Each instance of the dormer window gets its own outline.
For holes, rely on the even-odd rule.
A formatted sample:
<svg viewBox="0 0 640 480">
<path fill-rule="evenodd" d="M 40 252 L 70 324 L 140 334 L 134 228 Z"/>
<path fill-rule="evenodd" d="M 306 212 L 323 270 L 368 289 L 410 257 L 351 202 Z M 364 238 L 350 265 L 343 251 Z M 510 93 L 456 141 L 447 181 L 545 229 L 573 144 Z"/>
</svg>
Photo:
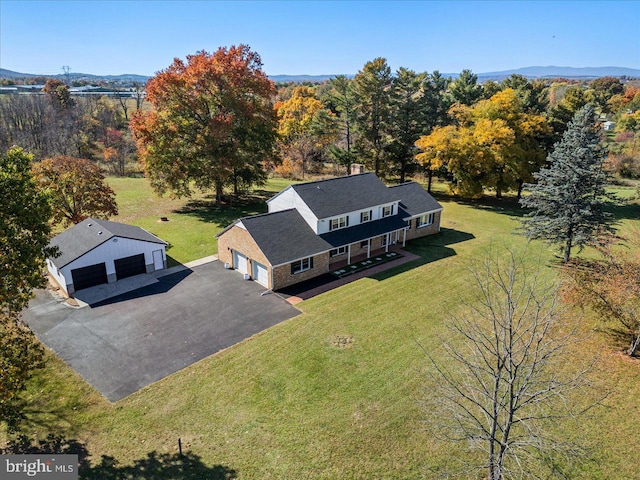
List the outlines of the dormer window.
<svg viewBox="0 0 640 480">
<path fill-rule="evenodd" d="M 393 213 L 393 205 L 388 205 L 390 206 L 384 206 L 382 209 L 382 218 L 384 218 L 392 215 Z"/>
<path fill-rule="evenodd" d="M 371 221 L 372 217 L 372 211 L 370 210 L 366 210 L 368 211 L 361 212 L 360 218 L 360 222 L 363 223 Z"/>
<path fill-rule="evenodd" d="M 336 218 L 330 220 L 330 231 L 331 231 L 347 227 L 348 225 L 348 216 L 345 216 Z"/>
</svg>

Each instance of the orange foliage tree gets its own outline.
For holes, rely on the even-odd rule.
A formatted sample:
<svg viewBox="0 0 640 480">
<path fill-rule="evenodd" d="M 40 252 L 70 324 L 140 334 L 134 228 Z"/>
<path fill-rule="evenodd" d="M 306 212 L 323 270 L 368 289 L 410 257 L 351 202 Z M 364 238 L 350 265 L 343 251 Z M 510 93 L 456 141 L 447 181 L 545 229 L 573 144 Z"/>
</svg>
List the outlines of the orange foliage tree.
<svg viewBox="0 0 640 480">
<path fill-rule="evenodd" d="M 186 62 L 176 58 L 168 68 L 161 71 L 147 83 L 146 98 L 155 108 L 151 112 L 135 112 L 130 125 L 147 175 L 156 191 L 161 194 L 169 191 L 178 196 L 190 196 L 194 186 L 201 190 L 215 189 L 217 202 L 221 201 L 224 186 L 232 185 L 237 192 L 238 184 L 260 184 L 266 180 L 264 162 L 274 158 L 277 122 L 271 100 L 274 93 L 274 85 L 263 71 L 260 56 L 245 45 L 220 48 L 212 54 L 203 51 L 187 56 Z"/>
<path fill-rule="evenodd" d="M 118 213 L 114 192 L 104 181 L 104 177 L 99 167 L 90 160 L 63 156 L 59 156 L 37 163 L 33 168 L 33 172 L 39 187 L 50 195 L 53 212 L 53 221 L 57 223 L 61 222 L 67 225 L 80 222 L 88 217 L 107 218 Z"/>
</svg>

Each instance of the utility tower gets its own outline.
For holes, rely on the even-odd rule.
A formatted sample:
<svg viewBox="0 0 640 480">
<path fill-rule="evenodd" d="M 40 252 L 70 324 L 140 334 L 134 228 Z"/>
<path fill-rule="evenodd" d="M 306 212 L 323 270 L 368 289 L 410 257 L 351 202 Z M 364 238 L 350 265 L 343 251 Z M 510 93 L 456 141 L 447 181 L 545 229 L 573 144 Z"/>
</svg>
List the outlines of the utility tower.
<svg viewBox="0 0 640 480">
<path fill-rule="evenodd" d="M 63 66 L 62 69 L 64 73 L 66 80 L 66 85 L 69 86 L 70 86 L 70 67 L 68 66 Z"/>
</svg>

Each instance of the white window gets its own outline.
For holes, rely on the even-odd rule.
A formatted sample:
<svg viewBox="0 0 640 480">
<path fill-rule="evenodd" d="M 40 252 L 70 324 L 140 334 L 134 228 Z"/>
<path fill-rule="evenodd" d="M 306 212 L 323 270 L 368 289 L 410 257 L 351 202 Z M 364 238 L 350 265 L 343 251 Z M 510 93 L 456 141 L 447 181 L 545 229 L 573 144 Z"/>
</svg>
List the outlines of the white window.
<svg viewBox="0 0 640 480">
<path fill-rule="evenodd" d="M 344 228 L 348 226 L 348 216 L 342 216 L 344 217 L 335 218 L 330 220 L 330 231 L 336 230 L 337 229 Z"/>
<path fill-rule="evenodd" d="M 330 251 L 330 256 L 333 257 L 345 254 L 347 250 L 347 247 L 345 246 L 334 249 Z"/>
<path fill-rule="evenodd" d="M 371 221 L 372 217 L 372 211 L 370 210 L 362 212 L 361 213 L 360 218 L 360 222 L 363 223 Z"/>
<path fill-rule="evenodd" d="M 434 213 L 431 213 L 423 215 L 417 219 L 417 226 L 418 228 L 426 226 L 433 224 L 434 218 Z"/>
<path fill-rule="evenodd" d="M 393 213 L 393 205 L 388 205 L 390 206 L 384 206 L 382 209 L 382 218 L 384 218 L 392 215 Z"/>
<path fill-rule="evenodd" d="M 304 259 L 291 263 L 291 274 L 297 274 L 309 270 L 313 267 L 313 257 L 309 257 Z"/>
</svg>

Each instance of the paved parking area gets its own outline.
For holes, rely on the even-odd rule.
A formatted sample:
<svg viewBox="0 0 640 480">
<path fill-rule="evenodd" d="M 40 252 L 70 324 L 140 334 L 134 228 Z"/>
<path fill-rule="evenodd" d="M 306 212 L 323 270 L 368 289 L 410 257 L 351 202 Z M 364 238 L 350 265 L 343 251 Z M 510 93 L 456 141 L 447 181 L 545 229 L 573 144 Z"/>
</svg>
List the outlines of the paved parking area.
<svg viewBox="0 0 640 480">
<path fill-rule="evenodd" d="M 237 271 L 225 270 L 221 262 L 215 261 L 159 278 L 158 282 L 84 308 L 72 308 L 46 290 L 40 290 L 23 315 L 23 319 L 34 331 L 40 340 L 54 351 L 89 383 L 111 401 L 116 401 L 148 385 L 299 313 L 296 309 L 275 294 L 260 295 L 266 290 L 254 281 L 245 281 Z"/>
</svg>

